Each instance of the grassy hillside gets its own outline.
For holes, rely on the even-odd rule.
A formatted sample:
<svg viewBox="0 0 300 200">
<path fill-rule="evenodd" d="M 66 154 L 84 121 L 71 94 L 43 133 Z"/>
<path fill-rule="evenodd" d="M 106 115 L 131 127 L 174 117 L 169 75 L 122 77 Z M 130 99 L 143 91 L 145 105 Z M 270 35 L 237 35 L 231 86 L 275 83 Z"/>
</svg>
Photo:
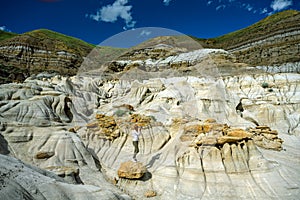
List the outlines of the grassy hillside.
<svg viewBox="0 0 300 200">
<path fill-rule="evenodd" d="M 65 50 L 69 52 L 75 53 L 79 53 L 82 56 L 84 56 L 92 50 L 95 46 L 95 45 L 90 44 L 79 39 L 46 29 L 39 29 L 33 31 L 22 34 L 21 37 L 31 36 L 31 37 L 35 38 L 41 42 L 46 44 L 51 42 L 50 49 L 52 46 L 52 48 L 61 50 Z"/>
<path fill-rule="evenodd" d="M 9 39 L 14 37 L 18 35 L 19 34 L 8 32 L 7 32 L 0 30 L 0 42 L 6 39 Z"/>
<path fill-rule="evenodd" d="M 48 72 L 55 72 L 64 75 L 73 75 L 77 73 L 77 71 L 85 57 L 90 53 L 95 46 L 76 38 L 52 31 L 44 29 L 40 29 L 21 34 L 13 34 L 5 32 L 1 34 L 0 46 L 2 47 L 0 53 L 0 83 L 15 81 L 15 78 L 21 74 L 29 75 L 47 71 Z M 17 45 L 24 46 L 29 48 L 9 50 L 11 46 L 15 46 Z M 57 52 L 62 52 L 60 51 L 68 52 L 70 56 L 60 57 Z M 40 52 L 49 52 L 42 54 L 36 50 L 48 50 Z"/>
<path fill-rule="evenodd" d="M 283 11 L 269 16 L 262 20 L 250 26 L 240 30 L 226 34 L 222 36 L 214 38 L 208 39 L 207 38 L 205 46 L 210 47 L 229 49 L 241 44 L 256 40 L 265 36 L 274 34 L 279 31 L 292 29 L 298 26 L 299 31 L 300 17 L 300 12 L 295 10 L 286 10 L 288 11 Z M 197 39 L 202 45 L 203 43 L 203 39 Z"/>
</svg>

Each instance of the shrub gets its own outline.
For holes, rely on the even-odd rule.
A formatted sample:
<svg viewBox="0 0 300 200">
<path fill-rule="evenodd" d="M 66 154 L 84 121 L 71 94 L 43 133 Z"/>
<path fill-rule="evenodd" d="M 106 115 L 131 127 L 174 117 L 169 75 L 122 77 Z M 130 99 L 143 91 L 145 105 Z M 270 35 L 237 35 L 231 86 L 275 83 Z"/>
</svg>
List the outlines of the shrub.
<svg viewBox="0 0 300 200">
<path fill-rule="evenodd" d="M 261 86 L 264 88 L 268 88 L 269 86 L 269 84 L 265 82 L 263 82 Z"/>
<path fill-rule="evenodd" d="M 120 110 L 115 111 L 114 114 L 115 115 L 119 117 L 120 117 L 124 116 L 127 112 L 127 111 L 119 109 Z"/>
</svg>

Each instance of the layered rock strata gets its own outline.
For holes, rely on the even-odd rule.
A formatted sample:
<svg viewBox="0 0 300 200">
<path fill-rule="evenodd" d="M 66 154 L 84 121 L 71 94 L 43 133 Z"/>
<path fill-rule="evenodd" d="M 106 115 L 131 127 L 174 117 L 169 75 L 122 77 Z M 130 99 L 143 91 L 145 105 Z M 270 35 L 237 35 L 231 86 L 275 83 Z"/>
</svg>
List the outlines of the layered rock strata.
<svg viewBox="0 0 300 200">
<path fill-rule="evenodd" d="M 221 76 L 221 72 L 218 76 L 198 77 L 193 76 L 156 78 L 141 81 L 125 79 L 111 80 L 104 80 L 100 78 L 79 76 L 69 77 L 56 76 L 40 79 L 29 78 L 22 84 L 13 84 L 1 85 L 1 117 L 1 152 L 55 173 L 69 182 L 105 187 L 122 198 L 124 194 L 109 184 L 105 180 L 112 183 L 135 199 L 143 199 L 146 192 L 153 191 L 155 199 L 181 199 L 185 198 L 196 199 L 268 198 L 293 199 L 299 195 L 299 129 L 299 75 L 294 73 Z M 147 171 L 141 180 L 134 180 L 119 178 L 118 171 L 122 163 L 132 160 L 133 150 L 130 126 L 138 123 L 142 128 L 139 144 L 140 152 L 136 158 L 146 167 Z"/>
<path fill-rule="evenodd" d="M 16 36 L 0 42 L 0 47 L 1 83 L 16 81 L 22 81 L 30 75 L 46 71 L 50 73 L 55 73 L 65 75 L 75 75 L 78 69 L 83 61 L 83 57 L 87 55 L 92 50 L 92 46 L 77 39 L 47 30 L 37 30 L 31 32 Z"/>
</svg>

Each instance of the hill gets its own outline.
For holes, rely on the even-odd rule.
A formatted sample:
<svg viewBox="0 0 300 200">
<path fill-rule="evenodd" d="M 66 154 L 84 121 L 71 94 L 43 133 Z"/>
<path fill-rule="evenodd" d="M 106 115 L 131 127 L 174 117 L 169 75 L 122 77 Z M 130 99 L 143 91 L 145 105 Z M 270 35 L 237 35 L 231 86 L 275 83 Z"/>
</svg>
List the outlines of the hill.
<svg viewBox="0 0 300 200">
<path fill-rule="evenodd" d="M 39 39 L 41 43 L 42 42 L 47 40 L 51 40 L 55 42 L 52 44 L 56 45 L 51 47 L 57 49 L 61 50 L 65 50 L 72 53 L 78 53 L 82 56 L 85 55 L 90 52 L 91 49 L 95 47 L 95 45 L 90 44 L 79 39 L 74 37 L 69 36 L 56 32 L 46 29 L 38 29 L 40 30 L 35 30 L 30 32 L 24 33 L 23 36 L 30 36 L 34 38 Z M 45 44 L 47 44 L 46 41 Z"/>
<path fill-rule="evenodd" d="M 271 15 L 252 25 L 243 29 L 214 38 L 205 39 L 192 36 L 165 36 L 154 38 L 144 42 L 133 49 L 141 49 L 157 45 L 158 43 L 174 46 L 172 47 L 183 48 L 190 50 L 201 48 L 213 48 L 226 50 L 234 54 L 237 58 L 237 62 L 250 64 L 254 66 L 261 65 L 279 65 L 291 62 L 300 62 L 300 49 L 297 47 L 300 42 L 300 12 L 295 10 L 287 10 Z M 195 40 L 199 45 L 195 44 Z"/>
<path fill-rule="evenodd" d="M 280 12 L 267 17 L 264 19 L 248 27 L 222 36 L 205 40 L 201 39 L 195 39 L 205 47 L 212 48 L 221 48 L 229 51 L 235 54 L 239 60 L 237 61 L 248 63 L 254 65 L 278 65 L 290 62 L 299 62 L 300 60 L 298 44 L 300 43 L 300 12 L 295 10 L 289 10 Z"/>
<path fill-rule="evenodd" d="M 18 35 L 19 34 L 4 31 L 0 30 L 0 42 L 6 39 L 9 39 Z"/>
<path fill-rule="evenodd" d="M 0 49 L 1 83 L 13 81 L 17 79 L 23 80 L 26 76 L 45 71 L 52 73 L 54 72 L 66 75 L 74 75 L 77 71 L 83 61 L 83 59 L 95 46 L 73 37 L 68 36 L 52 31 L 45 29 L 39 29 L 19 35 L 5 32 L 1 34 L 1 38 L 5 38 L 0 41 L 1 51 Z"/>
<path fill-rule="evenodd" d="M 207 39 L 206 42 L 207 45 L 226 49 L 232 49 L 244 44 L 274 35 L 279 33 L 286 32 L 294 30 L 299 30 L 300 18 L 300 12 L 295 10 L 288 10 L 286 11 L 280 12 L 269 16 L 258 22 L 250 26 L 240 30 L 230 33 L 224 35 L 219 37 Z M 203 39 L 199 39 L 199 41 L 203 42 Z"/>
<path fill-rule="evenodd" d="M 175 36 L 159 37 L 146 41 L 127 51 L 124 49 L 117 49 L 109 47 L 98 47 L 73 37 L 45 29 L 34 30 L 23 34 L 17 34 L 0 31 L 0 83 L 10 82 L 17 79 L 21 80 L 30 75 L 45 71 L 58 73 L 64 75 L 75 75 L 82 63 L 84 64 L 83 71 L 87 69 L 96 69 L 103 62 L 107 62 L 116 57 L 115 55 L 121 55 L 122 59 L 131 59 L 134 53 L 134 59 L 141 57 L 137 53 L 139 49 L 143 49 L 160 44 L 165 44 L 175 47 L 179 50 L 185 49 L 189 51 L 197 49 L 201 47 L 208 48 L 218 48 L 227 50 L 235 55 L 238 63 L 246 63 L 254 66 L 263 65 L 279 65 L 291 62 L 300 62 L 300 51 L 299 47 L 300 39 L 300 11 L 288 10 L 270 16 L 248 27 L 219 37 L 207 39 L 202 39 L 194 37 L 180 36 Z M 101 62 L 97 61 L 93 61 L 94 65 L 90 68 L 90 62 L 83 63 L 85 57 L 90 53 L 97 55 L 94 59 L 98 60 L 99 52 L 101 53 L 100 57 Z M 194 41 L 200 43 L 195 45 Z M 93 48 L 95 51 L 91 52 Z"/>
</svg>

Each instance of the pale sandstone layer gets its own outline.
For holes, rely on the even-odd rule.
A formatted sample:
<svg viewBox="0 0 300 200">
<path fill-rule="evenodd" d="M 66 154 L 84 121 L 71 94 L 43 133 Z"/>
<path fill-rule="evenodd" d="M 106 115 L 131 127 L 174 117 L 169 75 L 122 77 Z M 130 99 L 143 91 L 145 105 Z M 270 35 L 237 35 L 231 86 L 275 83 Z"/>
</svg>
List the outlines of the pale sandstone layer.
<svg viewBox="0 0 300 200">
<path fill-rule="evenodd" d="M 11 84 L 1 85 L 0 99 L 1 127 L 1 153 L 19 158 L 23 161 L 55 173 L 70 184 L 82 184 L 105 188 L 113 192 L 107 197 L 128 198 L 118 188 L 135 199 L 142 199 L 151 192 L 154 199 L 214 199 L 218 198 L 227 199 L 237 198 L 246 199 L 295 199 L 299 194 L 299 158 L 300 134 L 299 117 L 300 97 L 299 84 L 300 76 L 296 73 L 281 73 L 273 74 L 257 73 L 256 69 L 251 68 L 252 74 L 227 75 L 235 70 L 227 68 L 229 64 L 235 68 L 240 66 L 228 52 L 221 50 L 202 50 L 192 52 L 189 56 L 199 54 L 191 65 L 192 70 L 206 63 L 205 52 L 219 64 L 213 65 L 216 74 L 205 75 L 205 70 L 197 69 L 198 76 L 170 76 L 140 80 L 132 80 L 134 73 L 127 71 L 121 75 L 120 79 L 110 80 L 93 77 L 78 76 L 70 77 L 57 76 L 40 79 L 29 78 L 22 84 Z M 130 127 L 134 122 L 142 126 L 142 134 L 140 138 L 138 159 L 148 171 L 137 180 L 133 180 L 117 176 L 122 163 L 132 160 L 133 150 Z M 180 64 L 180 60 L 172 59 L 177 69 L 187 67 Z M 168 58 L 159 58 L 162 65 L 169 65 L 163 62 Z M 53 199 L 50 195 L 45 199 Z M 242 109 L 237 105 L 242 104 Z M 10 175 L 9 180 L 14 180 Z"/>
</svg>

